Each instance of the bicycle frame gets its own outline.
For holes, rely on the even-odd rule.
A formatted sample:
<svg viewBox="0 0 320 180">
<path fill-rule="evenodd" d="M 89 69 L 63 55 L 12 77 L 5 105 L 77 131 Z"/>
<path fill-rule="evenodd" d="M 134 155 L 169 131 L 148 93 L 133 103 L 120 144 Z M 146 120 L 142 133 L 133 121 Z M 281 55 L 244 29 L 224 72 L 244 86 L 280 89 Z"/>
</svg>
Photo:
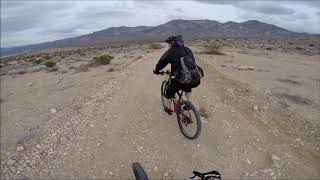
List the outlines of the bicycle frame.
<svg viewBox="0 0 320 180">
<path fill-rule="evenodd" d="M 176 97 L 172 100 L 173 106 L 173 112 L 175 112 L 180 119 L 181 117 L 182 122 L 186 124 L 188 117 L 182 113 L 181 112 L 181 107 L 183 100 L 184 102 L 183 95 L 184 90 L 183 92 L 183 90 L 179 90 L 179 91 L 175 93 L 178 94 L 178 97 L 174 96 Z M 169 82 L 171 78 L 175 77 L 174 76 L 167 72 L 162 72 L 161 75 L 167 74 L 169 76 L 168 81 Z M 188 112 L 188 113 L 191 118 L 191 115 L 189 111 Z"/>
<path fill-rule="evenodd" d="M 182 90 L 178 91 L 177 93 L 179 97 L 177 98 L 175 98 L 172 100 L 173 104 L 173 111 L 178 114 L 180 113 L 181 102 L 183 101 L 183 96 L 182 98 L 183 92 Z"/>
</svg>

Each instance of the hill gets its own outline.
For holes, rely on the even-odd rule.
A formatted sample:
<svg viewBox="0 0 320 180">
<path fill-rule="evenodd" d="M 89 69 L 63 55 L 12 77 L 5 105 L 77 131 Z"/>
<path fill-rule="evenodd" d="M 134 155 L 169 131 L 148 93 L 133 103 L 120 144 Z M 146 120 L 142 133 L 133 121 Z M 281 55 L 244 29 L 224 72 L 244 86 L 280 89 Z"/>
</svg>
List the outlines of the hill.
<svg viewBox="0 0 320 180">
<path fill-rule="evenodd" d="M 1 56 L 6 56 L 16 54 L 36 51 L 45 49 L 69 47 L 90 46 L 97 46 L 117 42 L 148 41 L 162 40 L 171 35 L 182 34 L 186 40 L 212 38 L 223 38 L 227 37 L 238 38 L 249 38 L 253 37 L 266 38 L 277 38 L 297 36 L 306 34 L 292 32 L 274 25 L 261 22 L 256 20 L 252 20 L 240 23 L 230 21 L 225 23 L 221 23 L 213 20 L 183 20 L 179 19 L 170 21 L 164 24 L 152 27 L 148 26 L 126 27 L 125 26 L 117 27 L 113 27 L 77 37 L 58 40 L 56 41 L 17 47 L 7 48 L 1 48 Z"/>
</svg>

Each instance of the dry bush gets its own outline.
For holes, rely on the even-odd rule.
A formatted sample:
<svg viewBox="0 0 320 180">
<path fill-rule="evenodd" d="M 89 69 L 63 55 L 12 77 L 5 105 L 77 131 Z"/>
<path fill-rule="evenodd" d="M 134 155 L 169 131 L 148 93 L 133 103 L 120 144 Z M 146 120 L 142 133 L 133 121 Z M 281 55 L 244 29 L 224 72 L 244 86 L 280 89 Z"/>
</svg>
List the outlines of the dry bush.
<svg viewBox="0 0 320 180">
<path fill-rule="evenodd" d="M 31 62 L 34 64 L 41 64 L 43 61 L 43 59 L 39 58 L 34 58 L 36 59 L 32 59 Z"/>
<path fill-rule="evenodd" d="M 95 62 L 96 63 L 100 65 L 106 65 L 111 63 L 111 61 L 114 57 L 108 54 L 106 55 L 97 56 L 93 58 Z"/>
<path fill-rule="evenodd" d="M 112 72 L 116 70 L 112 67 L 108 69 L 107 72 Z"/>
<path fill-rule="evenodd" d="M 17 74 L 24 74 L 28 72 L 27 70 L 19 70 L 18 69 Z"/>
<path fill-rule="evenodd" d="M 165 47 L 165 46 L 159 43 L 151 43 L 150 46 L 151 49 L 161 49 Z"/>
<path fill-rule="evenodd" d="M 210 54 L 219 55 L 223 55 L 223 53 L 221 51 L 221 46 L 213 42 L 209 42 L 203 47 L 205 47 L 205 51 L 202 53 Z"/>
<path fill-rule="evenodd" d="M 51 71 L 58 71 L 58 67 L 56 66 L 55 66 L 51 68 Z"/>
<path fill-rule="evenodd" d="M 77 73 L 82 72 L 87 72 L 89 69 L 89 64 L 81 64 L 76 70 Z"/>
<path fill-rule="evenodd" d="M 51 58 L 48 54 L 44 54 L 40 56 L 42 57 L 42 58 L 46 60 L 50 60 Z"/>
<path fill-rule="evenodd" d="M 51 68 L 56 66 L 56 62 L 50 61 L 46 61 L 45 64 L 46 67 Z"/>
</svg>

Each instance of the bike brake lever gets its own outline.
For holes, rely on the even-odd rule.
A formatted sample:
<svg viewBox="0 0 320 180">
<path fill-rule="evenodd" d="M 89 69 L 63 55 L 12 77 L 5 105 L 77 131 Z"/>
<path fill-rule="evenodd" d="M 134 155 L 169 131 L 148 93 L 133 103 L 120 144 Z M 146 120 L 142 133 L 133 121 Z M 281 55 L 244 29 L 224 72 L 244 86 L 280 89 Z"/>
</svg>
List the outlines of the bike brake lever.
<svg viewBox="0 0 320 180">
<path fill-rule="evenodd" d="M 202 173 L 195 171 L 193 171 L 193 174 L 196 176 L 200 177 L 202 180 L 204 176 Z"/>
</svg>

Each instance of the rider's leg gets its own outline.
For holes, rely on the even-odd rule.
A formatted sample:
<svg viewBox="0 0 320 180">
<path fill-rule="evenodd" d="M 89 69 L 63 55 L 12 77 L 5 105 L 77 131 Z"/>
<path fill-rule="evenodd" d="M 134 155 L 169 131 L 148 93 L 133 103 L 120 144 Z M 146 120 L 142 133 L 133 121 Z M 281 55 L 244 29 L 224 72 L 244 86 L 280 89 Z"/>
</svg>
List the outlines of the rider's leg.
<svg viewBox="0 0 320 180">
<path fill-rule="evenodd" d="M 172 106 L 171 108 L 172 104 L 172 99 L 169 99 L 165 98 L 166 102 L 166 105 L 168 109 L 172 110 Z"/>
<path fill-rule="evenodd" d="M 172 99 L 174 98 L 174 94 L 177 92 L 179 87 L 177 85 L 175 81 L 171 79 L 168 84 L 166 90 L 165 94 L 166 100 L 165 98 L 166 103 L 165 103 L 167 108 L 172 111 L 173 111 L 172 104 Z"/>
<path fill-rule="evenodd" d="M 187 101 L 191 101 L 192 97 L 192 93 L 191 92 L 187 92 L 185 93 Z"/>
</svg>

